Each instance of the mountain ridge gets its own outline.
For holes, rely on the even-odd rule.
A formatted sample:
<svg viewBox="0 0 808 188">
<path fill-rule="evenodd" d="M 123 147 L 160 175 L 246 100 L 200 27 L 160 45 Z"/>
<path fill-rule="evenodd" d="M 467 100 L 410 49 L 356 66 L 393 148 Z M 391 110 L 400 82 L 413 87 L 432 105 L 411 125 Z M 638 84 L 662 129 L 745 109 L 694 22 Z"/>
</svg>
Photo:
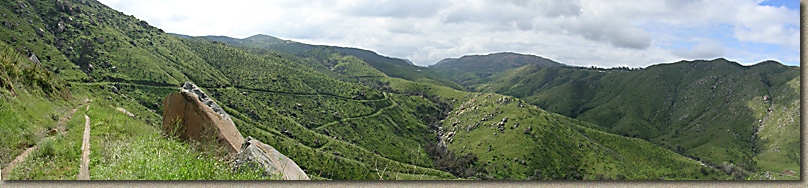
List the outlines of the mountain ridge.
<svg viewBox="0 0 808 188">
<path fill-rule="evenodd" d="M 452 69 L 478 73 L 481 72 L 490 72 L 497 73 L 508 69 L 520 67 L 529 64 L 537 64 L 543 66 L 568 66 L 557 62 L 537 55 L 523 54 L 512 52 L 497 52 L 481 55 L 464 55 L 458 58 L 446 58 L 439 61 L 435 64 L 430 66 L 431 68 Z"/>
</svg>

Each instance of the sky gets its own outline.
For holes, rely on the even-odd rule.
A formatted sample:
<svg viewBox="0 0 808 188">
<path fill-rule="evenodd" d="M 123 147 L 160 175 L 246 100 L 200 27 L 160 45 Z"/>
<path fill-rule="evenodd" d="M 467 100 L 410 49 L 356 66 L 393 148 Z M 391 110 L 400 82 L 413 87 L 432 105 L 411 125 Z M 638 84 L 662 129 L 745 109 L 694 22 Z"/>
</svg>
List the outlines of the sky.
<svg viewBox="0 0 808 188">
<path fill-rule="evenodd" d="M 330 45 L 367 49 L 386 56 L 408 59 L 417 65 L 424 66 L 434 64 L 444 58 L 456 58 L 464 55 L 512 52 L 542 56 L 568 65 L 610 67 L 622 66 L 639 67 L 682 60 L 713 59 L 721 57 L 747 65 L 767 60 L 775 60 L 788 65 L 799 65 L 799 0 L 556 0 L 305 0 L 136 0 L 98 0 L 112 8 L 145 21 L 168 32 L 195 36 L 220 35 L 241 38 L 262 34 L 311 44 Z"/>
</svg>

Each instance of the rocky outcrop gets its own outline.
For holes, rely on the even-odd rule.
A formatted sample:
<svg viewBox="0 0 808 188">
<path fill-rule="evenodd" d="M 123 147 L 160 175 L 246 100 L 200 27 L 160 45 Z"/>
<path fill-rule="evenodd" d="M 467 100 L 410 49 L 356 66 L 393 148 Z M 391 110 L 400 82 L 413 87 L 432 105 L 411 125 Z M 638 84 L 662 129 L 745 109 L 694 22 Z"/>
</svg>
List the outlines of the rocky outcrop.
<svg viewBox="0 0 808 188">
<path fill-rule="evenodd" d="M 234 157 L 234 162 L 235 168 L 240 169 L 248 168 L 249 169 L 263 169 L 266 175 L 278 176 L 283 179 L 290 180 L 309 180 L 309 178 L 306 174 L 295 162 L 272 147 L 250 137 L 247 137 L 242 145 L 240 150 Z"/>
<path fill-rule="evenodd" d="M 230 118 L 228 114 L 203 92 L 193 84 L 189 82 L 185 82 L 180 92 L 171 93 L 165 99 L 163 105 L 164 109 L 163 116 L 163 131 L 171 135 L 177 136 L 182 139 L 192 139 L 204 143 L 208 143 L 212 141 L 225 147 L 231 153 L 237 153 L 244 142 L 244 138 L 239 132 Z"/>
<path fill-rule="evenodd" d="M 189 82 L 185 82 L 180 91 L 168 95 L 165 99 L 163 105 L 163 130 L 166 134 L 177 136 L 182 139 L 190 139 L 205 143 L 214 142 L 226 148 L 233 156 L 233 167 L 237 169 L 261 169 L 265 176 L 278 176 L 283 179 L 292 180 L 308 180 L 309 178 L 306 174 L 295 162 L 272 147 L 250 137 L 245 140 L 239 132 L 228 114 L 213 100 L 195 85 Z"/>
</svg>

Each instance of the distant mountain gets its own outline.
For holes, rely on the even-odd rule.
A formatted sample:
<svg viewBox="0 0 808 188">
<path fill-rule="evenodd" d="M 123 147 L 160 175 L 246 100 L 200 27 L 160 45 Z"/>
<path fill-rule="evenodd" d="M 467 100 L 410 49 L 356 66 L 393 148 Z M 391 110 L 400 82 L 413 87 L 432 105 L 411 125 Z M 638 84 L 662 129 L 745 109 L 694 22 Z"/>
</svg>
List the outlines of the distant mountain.
<svg viewBox="0 0 808 188">
<path fill-rule="evenodd" d="M 507 70 L 521 67 L 526 65 L 549 66 L 565 66 L 565 65 L 546 58 L 533 55 L 528 55 L 509 52 L 503 52 L 484 55 L 467 55 L 460 58 L 446 58 L 433 65 L 429 66 L 429 69 L 433 70 L 444 78 L 449 79 L 463 86 L 473 85 L 482 79 L 487 77 Z"/>
<path fill-rule="evenodd" d="M 441 69 L 446 69 L 457 70 L 481 74 L 489 73 L 492 74 L 498 73 L 506 70 L 520 67 L 531 64 L 542 66 L 565 66 L 565 65 L 546 58 L 533 55 L 528 55 L 509 52 L 502 52 L 500 53 L 495 53 L 484 55 L 468 55 L 457 58 L 447 58 L 440 61 L 434 65 L 430 66 L 430 68 Z"/>
<path fill-rule="evenodd" d="M 438 73 L 426 68 L 415 66 L 407 60 L 382 56 L 372 51 L 355 48 L 307 44 L 288 40 L 284 40 L 271 36 L 258 34 L 244 39 L 239 39 L 221 36 L 203 36 L 205 38 L 234 45 L 256 48 L 263 48 L 294 55 L 303 55 L 309 51 L 324 47 L 331 48 L 346 55 L 357 57 L 388 76 L 407 79 L 406 80 L 437 84 L 458 89 L 462 88 L 454 82 L 445 78 L 440 77 Z"/>
<path fill-rule="evenodd" d="M 182 34 L 172 33 L 166 33 L 168 34 L 178 36 L 182 38 L 187 38 L 185 39 L 192 38 L 192 36 Z"/>
</svg>

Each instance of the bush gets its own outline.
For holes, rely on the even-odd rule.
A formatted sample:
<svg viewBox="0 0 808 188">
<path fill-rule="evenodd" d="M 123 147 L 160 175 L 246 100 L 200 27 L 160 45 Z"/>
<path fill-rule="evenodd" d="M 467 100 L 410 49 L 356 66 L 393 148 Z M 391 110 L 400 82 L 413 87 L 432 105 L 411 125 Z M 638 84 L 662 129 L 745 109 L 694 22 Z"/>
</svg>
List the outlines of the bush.
<svg viewBox="0 0 808 188">
<path fill-rule="evenodd" d="M 445 171 L 450 173 L 458 177 L 463 178 L 473 177 L 480 169 L 478 166 L 477 168 L 475 162 L 476 164 L 478 157 L 472 154 L 468 154 L 461 156 L 456 156 L 453 151 L 448 151 L 446 147 L 434 143 L 430 143 L 426 145 L 426 150 L 432 157 L 434 161 L 435 167 L 439 170 Z"/>
<path fill-rule="evenodd" d="M 57 154 L 57 149 L 55 145 L 56 145 L 53 139 L 47 139 L 41 144 L 40 145 L 37 154 L 37 156 L 42 157 L 48 157 L 53 156 Z"/>
</svg>

